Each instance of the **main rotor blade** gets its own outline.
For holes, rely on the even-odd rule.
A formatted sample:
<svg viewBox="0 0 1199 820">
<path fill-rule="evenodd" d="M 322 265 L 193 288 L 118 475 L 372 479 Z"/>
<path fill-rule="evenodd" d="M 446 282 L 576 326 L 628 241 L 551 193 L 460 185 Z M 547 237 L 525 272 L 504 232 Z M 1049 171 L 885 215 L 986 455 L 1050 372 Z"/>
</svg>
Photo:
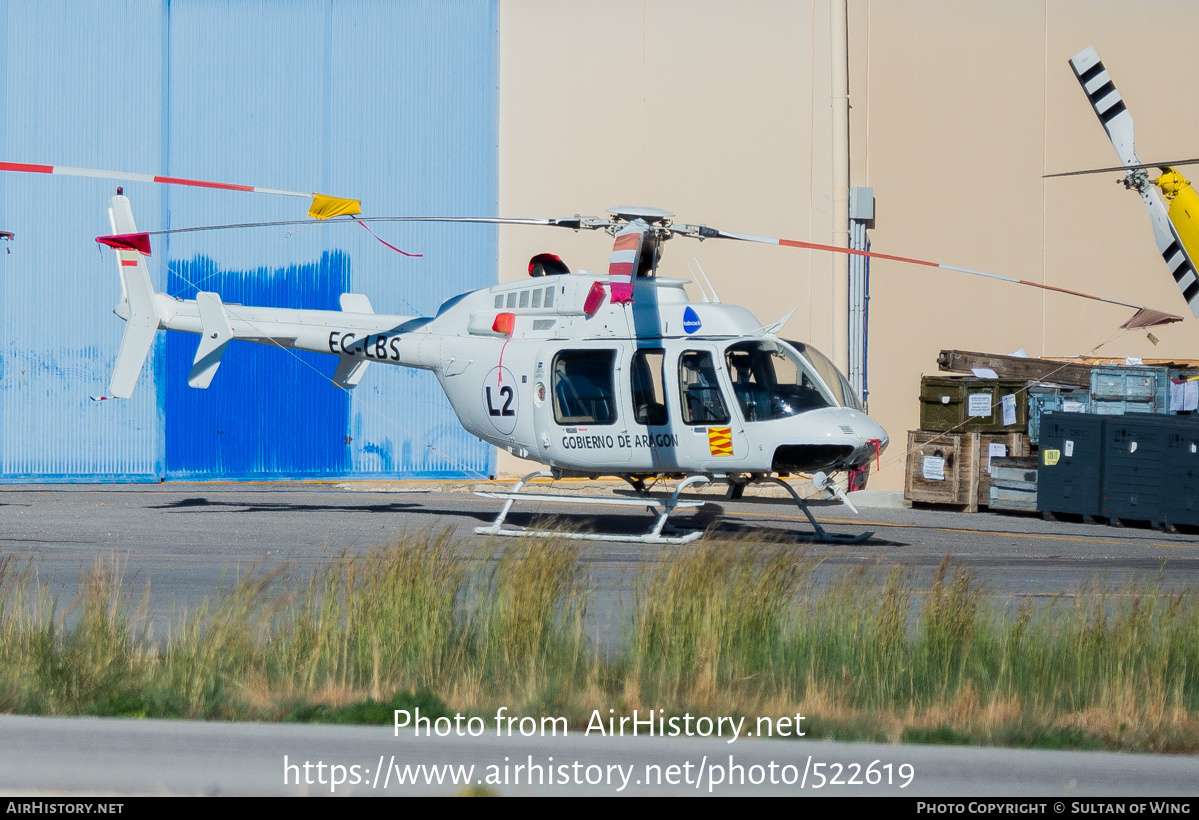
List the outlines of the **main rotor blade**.
<svg viewBox="0 0 1199 820">
<path fill-rule="evenodd" d="M 567 218 L 516 218 L 494 217 L 441 217 L 419 216 L 391 217 L 364 217 L 352 216 L 348 219 L 317 220 L 312 219 L 230 224 L 179 228 L 142 232 L 146 236 L 166 235 L 180 233 L 236 229 L 306 225 L 352 224 L 358 222 L 467 223 L 490 224 L 521 224 L 569 228 L 575 230 L 605 228 L 611 224 L 609 220 L 595 217 L 576 216 Z"/>
<path fill-rule="evenodd" d="M 983 271 L 926 260 L 883 253 L 846 248 L 832 245 L 725 231 L 704 226 L 676 225 L 670 229 L 680 234 L 702 238 L 720 238 L 766 244 L 809 249 L 899 262 L 936 268 L 1003 281 L 1140 310 L 1144 306 L 1059 287 Z M 1182 317 L 1173 317 L 1177 321 L 1181 321 Z"/>
<path fill-rule="evenodd" d="M 1042 179 L 1072 176 L 1135 170 L 1146 168 L 1165 168 L 1199 164 L 1199 158 L 1188 159 L 1165 162 L 1155 162 L 1141 163 L 1124 166 L 1114 166 L 1105 168 L 1074 171 L 1043 175 Z"/>
<path fill-rule="evenodd" d="M 1069 62 L 1072 69 L 1096 115 L 1104 128 L 1122 165 L 1126 167 L 1142 164 L 1135 150 L 1135 138 L 1133 120 L 1111 78 L 1093 46 L 1089 46 L 1073 56 Z"/>
<path fill-rule="evenodd" d="M 308 215 L 321 220 L 333 216 L 361 213 L 361 203 L 357 200 L 334 197 L 313 192 L 297 192 L 263 187 L 142 173 L 11 162 L 0 161 L 0 171 L 109 179 L 121 181 L 142 182 L 171 185 L 299 197 L 312 200 Z"/>
<path fill-rule="evenodd" d="M 137 234 L 100 236 L 94 239 L 98 243 L 115 247 L 145 247 L 144 253 L 149 254 L 149 237 L 179 233 L 234 229 L 304 225 L 359 224 L 384 245 L 408 257 L 419 257 L 423 255 L 406 252 L 375 235 L 365 223 L 374 222 L 473 223 L 482 224 L 518 224 L 569 228 L 575 230 L 605 228 L 611 224 L 610 220 L 576 215 L 569 218 L 513 218 L 491 217 L 365 217 L 350 216 L 346 219 L 316 219 L 232 224 L 213 226 L 202 226 L 143 232 Z"/>
<path fill-rule="evenodd" d="M 315 194 L 251 186 L 193 179 L 129 172 L 10 162 L 0 161 L 0 171 L 32 173 L 110 179 L 137 182 L 145 182 L 248 192 L 273 194 L 309 198 Z"/>
</svg>

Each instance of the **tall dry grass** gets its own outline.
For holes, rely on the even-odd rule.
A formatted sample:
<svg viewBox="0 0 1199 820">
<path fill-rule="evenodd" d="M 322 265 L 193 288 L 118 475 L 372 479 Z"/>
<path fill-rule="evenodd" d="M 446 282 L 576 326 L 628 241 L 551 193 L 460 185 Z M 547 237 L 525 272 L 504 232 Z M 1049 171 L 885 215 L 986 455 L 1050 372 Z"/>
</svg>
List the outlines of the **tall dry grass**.
<svg viewBox="0 0 1199 820">
<path fill-rule="evenodd" d="M 1199 751 L 1199 605 L 1194 592 L 1166 590 L 1160 581 L 1112 586 L 1096 583 L 1043 605 L 1004 606 L 963 569 L 945 562 L 928 578 L 900 568 L 828 569 L 816 553 L 786 545 L 715 541 L 660 551 L 639 578 L 618 646 L 602 648 L 586 635 L 588 577 L 576 542 L 531 537 L 470 548 L 444 531 L 412 534 L 358 556 L 344 553 L 303 572 L 296 566 L 249 570 L 153 636 L 145 616 L 147 593 L 133 590 L 118 559 L 99 561 L 83 575 L 75 600 L 61 607 L 31 561 L 0 557 L 0 709 L 19 712 L 274 719 L 358 704 L 381 704 L 401 692 L 424 692 L 414 702 L 433 704 L 440 695 L 450 710 L 560 716 L 582 723 L 593 709 L 660 709 L 669 714 L 776 716 L 803 712 L 809 736 Z"/>
</svg>

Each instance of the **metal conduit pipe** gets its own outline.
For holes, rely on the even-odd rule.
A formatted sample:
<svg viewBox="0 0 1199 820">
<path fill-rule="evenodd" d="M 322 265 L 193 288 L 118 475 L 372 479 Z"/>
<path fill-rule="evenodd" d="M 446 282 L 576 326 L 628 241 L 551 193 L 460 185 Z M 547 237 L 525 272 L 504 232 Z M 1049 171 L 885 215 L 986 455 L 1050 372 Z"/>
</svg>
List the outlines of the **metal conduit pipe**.
<svg viewBox="0 0 1199 820">
<path fill-rule="evenodd" d="M 847 0 L 831 0 L 831 75 L 833 202 L 833 223 L 831 244 L 841 247 L 849 247 L 849 112 L 848 79 L 848 25 Z M 849 371 L 849 268 L 847 255 L 836 254 L 833 263 L 832 302 L 832 360 L 844 372 Z"/>
</svg>

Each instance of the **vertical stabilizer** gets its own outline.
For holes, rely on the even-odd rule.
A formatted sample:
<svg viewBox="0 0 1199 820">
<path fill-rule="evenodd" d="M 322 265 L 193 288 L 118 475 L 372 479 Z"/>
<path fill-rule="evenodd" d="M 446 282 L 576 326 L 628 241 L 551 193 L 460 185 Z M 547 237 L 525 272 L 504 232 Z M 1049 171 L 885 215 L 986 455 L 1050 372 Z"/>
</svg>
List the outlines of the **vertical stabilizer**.
<svg viewBox="0 0 1199 820">
<path fill-rule="evenodd" d="M 117 250 L 118 270 L 122 287 L 122 305 L 127 311 L 127 324 L 122 339 L 108 390 L 110 397 L 130 398 L 160 323 L 160 319 L 155 302 L 155 294 L 143 254 L 138 250 L 122 248 Z M 128 197 L 119 194 L 110 201 L 109 213 L 113 234 L 124 235 L 137 233 Z"/>
</svg>

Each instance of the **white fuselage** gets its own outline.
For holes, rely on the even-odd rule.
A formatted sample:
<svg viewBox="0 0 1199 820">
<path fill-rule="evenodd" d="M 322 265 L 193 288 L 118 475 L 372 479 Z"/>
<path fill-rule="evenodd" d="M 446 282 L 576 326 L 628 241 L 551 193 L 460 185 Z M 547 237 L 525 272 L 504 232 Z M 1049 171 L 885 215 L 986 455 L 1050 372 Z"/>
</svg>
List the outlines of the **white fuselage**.
<svg viewBox="0 0 1199 820">
<path fill-rule="evenodd" d="M 466 430 L 495 446 L 566 472 L 589 474 L 752 474 L 828 471 L 857 466 L 879 454 L 888 437 L 835 382 L 840 374 L 818 373 L 809 360 L 768 332 L 744 308 L 716 303 L 690 303 L 680 280 L 637 279 L 633 303 L 613 304 L 592 292 L 608 278 L 584 273 L 542 277 L 473 292 L 452 299 L 431 319 L 372 313 L 364 298 L 364 310 L 324 311 L 221 305 L 233 339 L 329 354 L 357 362 L 404 365 L 434 371 Z M 198 302 L 155 295 L 160 328 L 202 334 L 207 332 Z M 771 398 L 737 363 L 754 357 L 797 371 L 790 386 L 775 388 L 774 413 L 764 411 Z M 799 393 L 812 396 L 809 407 L 799 407 Z M 590 293 L 593 313 L 583 312 Z"/>
</svg>

